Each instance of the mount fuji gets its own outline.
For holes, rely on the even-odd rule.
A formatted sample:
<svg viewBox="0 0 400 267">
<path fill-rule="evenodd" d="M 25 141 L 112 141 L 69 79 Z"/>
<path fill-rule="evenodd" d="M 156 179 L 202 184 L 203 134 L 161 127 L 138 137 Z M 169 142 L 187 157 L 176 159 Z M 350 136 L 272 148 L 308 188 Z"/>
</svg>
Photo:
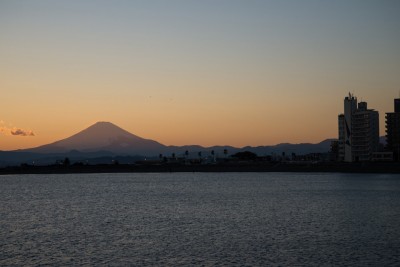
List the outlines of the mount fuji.
<svg viewBox="0 0 400 267">
<path fill-rule="evenodd" d="M 165 151 L 167 147 L 153 140 L 141 138 L 109 122 L 98 122 L 93 125 L 70 137 L 45 145 L 34 148 L 22 150 L 25 152 L 42 153 L 64 153 L 73 150 L 77 150 L 81 152 L 86 152 L 107 151 L 115 154 L 156 155 Z"/>
<path fill-rule="evenodd" d="M 129 132 L 109 122 L 98 122 L 93 125 L 67 138 L 48 144 L 33 148 L 10 151 L 0 151 L 0 166 L 10 166 L 27 162 L 35 162 L 35 164 L 50 164 L 65 157 L 75 161 L 84 161 L 90 159 L 89 162 L 93 162 L 93 159 L 102 159 L 96 162 L 110 162 L 110 158 L 121 157 L 125 157 L 127 162 L 131 162 L 136 158 L 158 158 L 160 154 L 168 157 L 174 154 L 177 156 L 183 156 L 189 151 L 189 158 L 198 158 L 198 151 L 204 156 L 211 155 L 212 151 L 218 156 L 223 156 L 223 151 L 227 150 L 229 155 L 242 151 L 251 151 L 261 156 L 264 155 L 279 154 L 284 152 L 290 155 L 290 153 L 302 154 L 313 153 L 325 153 L 329 151 L 330 147 L 331 139 L 327 139 L 319 143 L 313 144 L 308 143 L 294 144 L 289 144 L 285 143 L 272 146 L 264 146 L 252 147 L 248 146 L 240 148 L 229 146 L 219 146 L 205 147 L 197 145 L 175 146 L 167 146 L 153 140 L 140 137 Z"/>
</svg>

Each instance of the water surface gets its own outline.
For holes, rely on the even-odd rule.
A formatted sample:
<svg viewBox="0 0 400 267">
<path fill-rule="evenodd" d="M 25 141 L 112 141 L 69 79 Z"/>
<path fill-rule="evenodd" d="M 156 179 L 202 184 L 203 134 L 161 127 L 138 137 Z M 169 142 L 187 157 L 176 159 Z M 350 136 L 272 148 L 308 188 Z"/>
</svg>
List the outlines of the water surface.
<svg viewBox="0 0 400 267">
<path fill-rule="evenodd" d="M 352 266 L 394 266 L 400 263 L 400 178 L 396 175 L 354 174 L 244 173 L 176 173 L 144 174 L 123 174 L 12 175 L 0 177 L 0 265 L 168 265 L 227 265 L 246 265 L 253 266 L 282 265 L 319 266 L 323 265 Z"/>
</svg>

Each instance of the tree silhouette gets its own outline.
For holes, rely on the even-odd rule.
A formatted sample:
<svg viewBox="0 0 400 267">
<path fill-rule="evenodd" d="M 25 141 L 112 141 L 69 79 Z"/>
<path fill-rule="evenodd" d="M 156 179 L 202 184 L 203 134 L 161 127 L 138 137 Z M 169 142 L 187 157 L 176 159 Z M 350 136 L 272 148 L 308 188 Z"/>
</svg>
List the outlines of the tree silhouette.
<svg viewBox="0 0 400 267">
<path fill-rule="evenodd" d="M 70 159 L 67 157 L 66 157 L 63 162 L 63 165 L 69 166 L 70 164 Z"/>
<path fill-rule="evenodd" d="M 249 151 L 245 151 L 243 152 L 239 152 L 233 155 L 232 156 L 232 157 L 237 158 L 241 160 L 253 160 L 257 158 L 257 154 L 253 153 Z"/>
</svg>

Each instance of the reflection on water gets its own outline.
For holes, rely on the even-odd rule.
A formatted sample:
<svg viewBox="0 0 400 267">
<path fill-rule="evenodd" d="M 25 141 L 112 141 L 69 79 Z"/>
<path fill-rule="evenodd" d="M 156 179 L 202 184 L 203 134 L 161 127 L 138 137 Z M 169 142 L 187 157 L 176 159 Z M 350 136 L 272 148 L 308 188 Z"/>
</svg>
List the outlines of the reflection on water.
<svg viewBox="0 0 400 267">
<path fill-rule="evenodd" d="M 0 265 L 81 265 L 229 265 L 345 265 L 357 266 L 376 265 L 396 265 L 400 260 L 400 178 L 394 175 L 263 173 L 165 173 L 161 174 L 79 174 L 57 175 L 22 175 L 0 176 Z"/>
</svg>

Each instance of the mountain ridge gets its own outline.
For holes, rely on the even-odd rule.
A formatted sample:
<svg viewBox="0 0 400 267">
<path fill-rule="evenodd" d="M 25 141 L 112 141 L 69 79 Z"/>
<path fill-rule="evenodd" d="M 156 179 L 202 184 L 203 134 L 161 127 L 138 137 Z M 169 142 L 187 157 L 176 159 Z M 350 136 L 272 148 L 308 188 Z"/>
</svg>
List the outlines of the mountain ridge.
<svg viewBox="0 0 400 267">
<path fill-rule="evenodd" d="M 261 156 L 276 154 L 280 154 L 284 152 L 288 155 L 292 153 L 298 154 L 319 153 L 325 153 L 329 151 L 331 141 L 336 139 L 326 139 L 316 144 L 308 143 L 291 144 L 289 143 L 282 143 L 270 146 L 255 146 L 235 147 L 226 145 L 224 146 L 219 145 L 208 147 L 197 145 L 172 146 L 167 146 L 154 140 L 142 138 L 129 132 L 110 122 L 98 122 L 79 132 L 69 137 L 44 145 L 32 148 L 9 151 L 0 151 L 0 165 L 4 166 L 26 162 L 40 162 L 43 164 L 50 164 L 66 157 L 79 161 L 96 158 L 108 158 L 120 156 L 155 158 L 160 155 L 170 157 L 173 153 L 177 156 L 184 156 L 187 150 L 190 158 L 199 158 L 198 152 L 202 152 L 202 156 L 209 156 L 213 150 L 216 156 L 223 157 L 225 148 L 230 154 L 245 151 L 250 151 Z"/>
</svg>

